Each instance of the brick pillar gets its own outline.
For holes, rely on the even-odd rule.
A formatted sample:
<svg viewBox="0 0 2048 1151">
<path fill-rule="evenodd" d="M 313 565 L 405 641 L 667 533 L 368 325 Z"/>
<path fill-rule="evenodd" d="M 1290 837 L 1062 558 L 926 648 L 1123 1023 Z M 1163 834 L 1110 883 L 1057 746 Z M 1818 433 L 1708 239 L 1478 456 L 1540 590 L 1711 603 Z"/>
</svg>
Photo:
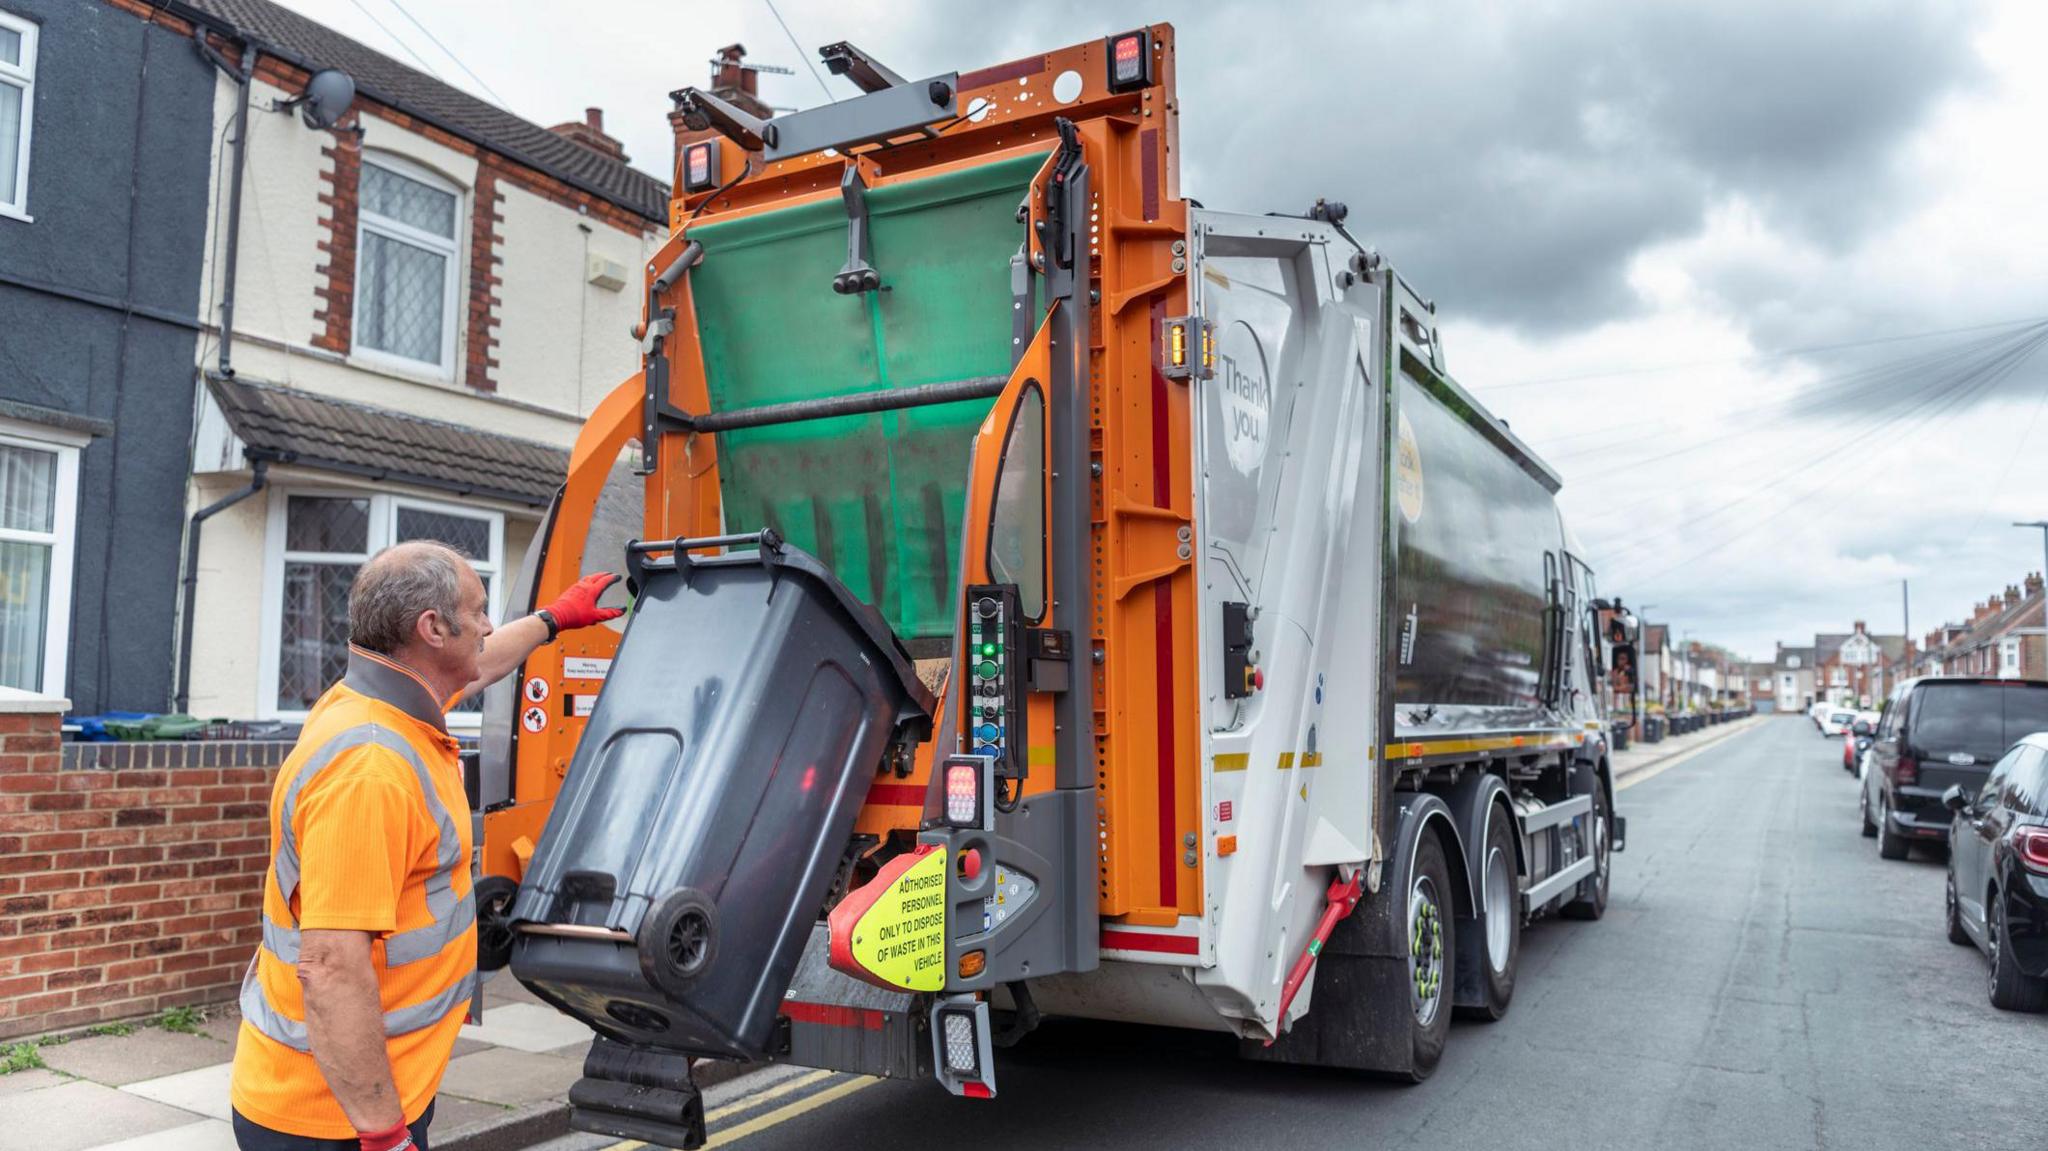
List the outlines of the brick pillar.
<svg viewBox="0 0 2048 1151">
<path fill-rule="evenodd" d="M 353 281 L 357 263 L 357 231 L 362 138 L 355 128 L 354 114 L 333 133 L 334 143 L 321 149 L 331 166 L 320 174 L 321 181 L 330 187 L 318 196 L 328 215 L 321 222 L 325 234 L 317 246 L 323 257 L 316 270 L 323 281 L 315 290 L 323 305 L 314 315 L 313 345 L 339 354 L 348 355 L 352 343 Z"/>
<path fill-rule="evenodd" d="M 498 268 L 502 258 L 496 253 L 503 216 L 497 211 L 504 198 L 497 190 L 498 177 L 489 155 L 479 163 L 472 202 L 466 333 L 466 359 L 464 379 L 469 388 L 494 393 L 497 384 L 491 374 L 499 365 L 493 354 L 498 344 L 494 332 L 499 323 Z M 578 268 L 579 282 L 583 270 Z"/>
</svg>

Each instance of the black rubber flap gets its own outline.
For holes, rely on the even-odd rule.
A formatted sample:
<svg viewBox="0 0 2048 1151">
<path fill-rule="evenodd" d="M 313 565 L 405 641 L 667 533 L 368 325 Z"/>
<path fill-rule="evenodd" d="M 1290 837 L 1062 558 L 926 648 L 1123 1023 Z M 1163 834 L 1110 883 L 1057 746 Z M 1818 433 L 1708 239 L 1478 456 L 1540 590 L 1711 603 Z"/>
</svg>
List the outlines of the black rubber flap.
<svg viewBox="0 0 2048 1151">
<path fill-rule="evenodd" d="M 635 562 L 638 596 L 622 641 L 512 909 L 517 935 L 511 969 L 537 994 L 623 1043 L 732 1058 L 759 1059 L 775 1054 L 777 1012 L 847 846 L 870 784 L 896 744 L 925 737 L 934 701 L 888 626 L 811 556 L 786 546 L 710 558 Z"/>
</svg>

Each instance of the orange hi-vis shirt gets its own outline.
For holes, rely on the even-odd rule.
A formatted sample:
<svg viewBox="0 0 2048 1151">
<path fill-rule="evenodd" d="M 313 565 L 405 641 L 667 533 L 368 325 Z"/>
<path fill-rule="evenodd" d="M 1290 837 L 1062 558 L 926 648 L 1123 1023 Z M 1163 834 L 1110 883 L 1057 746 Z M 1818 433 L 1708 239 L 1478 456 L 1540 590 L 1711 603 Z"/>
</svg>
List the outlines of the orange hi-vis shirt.
<svg viewBox="0 0 2048 1151">
<path fill-rule="evenodd" d="M 391 1067 L 407 1123 L 416 1121 L 437 1093 L 473 991 L 476 945 L 471 873 L 472 831 L 456 741 L 444 729 L 443 707 L 421 677 L 389 658 L 351 646 L 347 674 L 317 701 L 275 783 L 270 805 L 271 866 L 265 880 L 262 943 L 245 978 L 231 1090 L 233 1107 L 252 1122 L 277 1131 L 318 1139 L 348 1139 L 356 1134 L 313 1058 L 296 964 L 304 928 L 370 932 Z"/>
</svg>

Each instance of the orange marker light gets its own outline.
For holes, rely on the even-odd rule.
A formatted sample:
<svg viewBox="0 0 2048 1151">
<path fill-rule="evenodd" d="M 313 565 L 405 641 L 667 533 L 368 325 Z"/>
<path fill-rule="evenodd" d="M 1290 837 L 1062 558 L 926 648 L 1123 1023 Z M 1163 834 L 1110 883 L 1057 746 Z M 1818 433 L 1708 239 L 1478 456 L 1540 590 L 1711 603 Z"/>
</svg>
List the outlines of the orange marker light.
<svg viewBox="0 0 2048 1151">
<path fill-rule="evenodd" d="M 1237 839 L 1235 835 L 1218 837 L 1216 849 L 1218 857 L 1233 855 L 1237 849 Z"/>
<path fill-rule="evenodd" d="M 971 979 L 980 975 L 985 969 L 985 951 L 979 950 L 974 950 L 961 955 L 958 965 L 958 974 L 961 979 Z"/>
</svg>

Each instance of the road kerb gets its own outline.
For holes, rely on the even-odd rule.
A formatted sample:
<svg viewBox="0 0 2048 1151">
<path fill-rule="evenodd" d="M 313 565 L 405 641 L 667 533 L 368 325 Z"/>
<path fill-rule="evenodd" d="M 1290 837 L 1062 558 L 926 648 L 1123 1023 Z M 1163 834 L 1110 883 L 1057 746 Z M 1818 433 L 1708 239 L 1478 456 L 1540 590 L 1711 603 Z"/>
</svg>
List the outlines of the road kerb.
<svg viewBox="0 0 2048 1151">
<path fill-rule="evenodd" d="M 1754 728 L 1770 717 L 1763 715 L 1753 715 L 1726 727 L 1723 731 L 1713 735 L 1705 741 L 1686 747 L 1675 749 L 1669 754 L 1637 765 L 1616 776 L 1614 783 L 1616 790 L 1621 790 L 1661 774 L 1721 742 Z"/>
</svg>

